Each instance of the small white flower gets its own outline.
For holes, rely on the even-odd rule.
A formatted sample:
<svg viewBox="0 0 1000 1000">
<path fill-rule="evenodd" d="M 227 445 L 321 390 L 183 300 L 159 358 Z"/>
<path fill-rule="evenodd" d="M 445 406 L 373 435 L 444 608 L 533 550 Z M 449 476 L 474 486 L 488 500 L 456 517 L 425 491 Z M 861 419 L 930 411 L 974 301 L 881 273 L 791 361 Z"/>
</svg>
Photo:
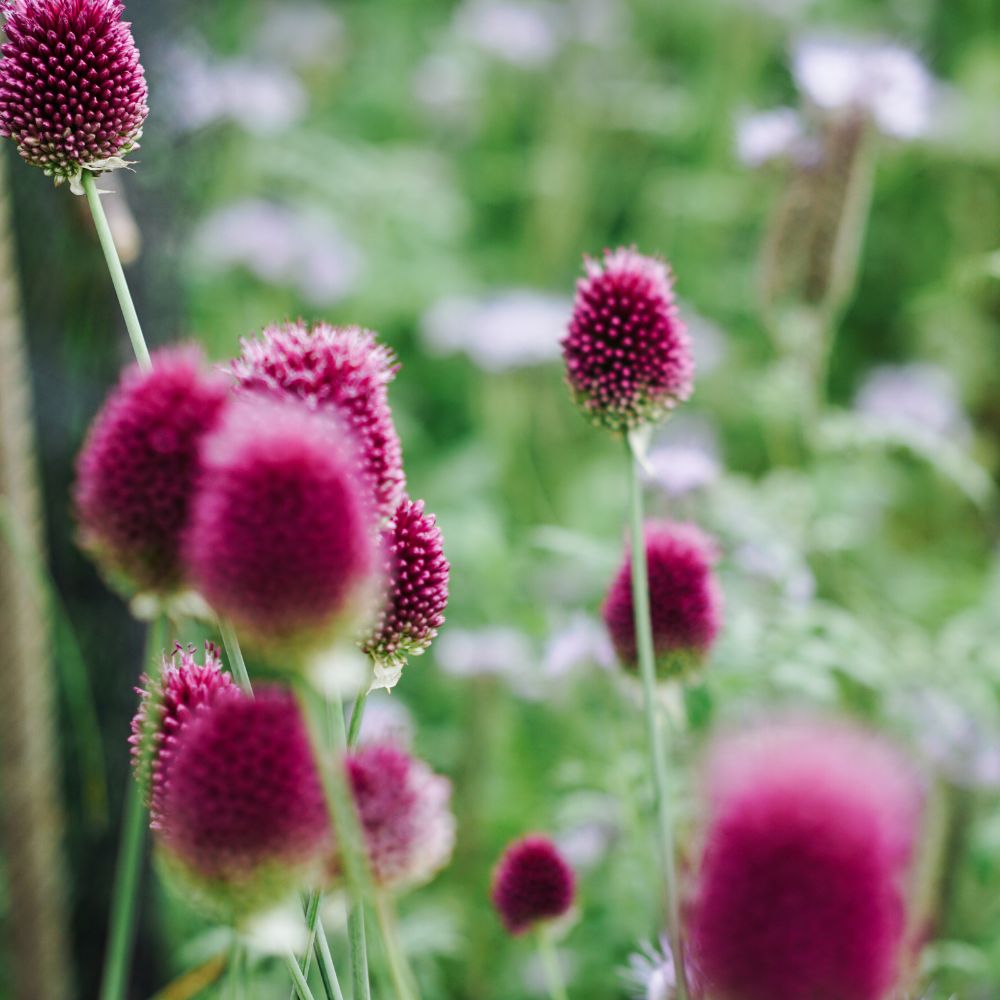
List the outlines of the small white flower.
<svg viewBox="0 0 1000 1000">
<path fill-rule="evenodd" d="M 563 40 L 563 22 L 562 11 L 556 4 L 548 2 L 522 2 L 518 0 L 467 0 L 456 12 L 453 24 L 456 35 L 462 40 L 510 64 L 529 69 L 539 68 L 549 63 L 558 52 Z"/>
<path fill-rule="evenodd" d="M 953 377 L 948 371 L 933 364 L 915 362 L 907 364 L 880 366 L 869 372 L 856 397 L 855 406 L 859 413 L 882 424 L 914 429 L 964 442 L 968 439 L 971 429 L 960 400 L 957 386 Z"/>
<path fill-rule="evenodd" d="M 579 669 L 596 665 L 604 669 L 613 669 L 616 662 L 614 651 L 606 630 L 601 623 L 584 614 L 576 614 L 565 626 L 551 635 L 545 649 L 542 660 L 542 671 L 549 679 L 561 679 Z"/>
<path fill-rule="evenodd" d="M 344 41 L 344 23 L 330 6 L 317 3 L 290 3 L 281 2 L 270 7 L 263 17 L 258 33 L 256 49 L 266 58 L 272 58 L 294 67 L 322 66 L 328 68 L 342 50 Z"/>
<path fill-rule="evenodd" d="M 927 69 L 914 53 L 899 45 L 872 41 L 804 38 L 793 49 L 793 75 L 802 93 L 819 109 L 833 112 L 857 108 L 867 112 L 882 132 L 901 139 L 913 139 L 926 133 L 930 123 L 935 84 Z"/>
<path fill-rule="evenodd" d="M 528 637 L 514 628 L 502 626 L 493 626 L 477 630 L 452 628 L 445 631 L 436 639 L 435 652 L 437 662 L 446 673 L 461 677 L 485 676 L 518 677 L 524 674 L 535 661 Z"/>
<path fill-rule="evenodd" d="M 788 106 L 769 110 L 742 114 L 737 121 L 735 140 L 736 155 L 741 162 L 750 167 L 759 167 L 776 161 L 796 159 L 806 140 L 805 126 L 802 118 L 798 112 Z"/>
<path fill-rule="evenodd" d="M 368 697 L 364 710 L 358 743 L 364 745 L 390 743 L 406 751 L 412 746 L 415 724 L 411 713 L 404 703 L 397 697 L 374 692 Z"/>
<path fill-rule="evenodd" d="M 641 946 L 641 950 L 630 957 L 623 977 L 627 985 L 634 991 L 632 995 L 638 1000 L 674 1000 L 676 993 L 676 979 L 673 961 L 666 938 L 661 938 L 657 945 L 647 943 Z"/>
</svg>

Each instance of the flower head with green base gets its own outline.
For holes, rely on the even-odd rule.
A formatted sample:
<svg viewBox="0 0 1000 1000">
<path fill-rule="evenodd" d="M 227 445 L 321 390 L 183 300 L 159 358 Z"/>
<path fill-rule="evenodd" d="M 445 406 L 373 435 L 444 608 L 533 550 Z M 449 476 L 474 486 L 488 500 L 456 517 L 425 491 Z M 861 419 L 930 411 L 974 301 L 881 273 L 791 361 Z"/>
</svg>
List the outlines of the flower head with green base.
<svg viewBox="0 0 1000 1000">
<path fill-rule="evenodd" d="M 538 925 L 564 916 L 572 907 L 576 891 L 575 875 L 554 843 L 544 836 L 529 835 L 509 845 L 498 863 L 493 876 L 491 899 L 505 927 L 511 934 L 518 935 Z"/>
<path fill-rule="evenodd" d="M 121 20 L 125 5 L 119 0 L 12 0 L 6 7 L 5 41 L 0 62 L 0 134 L 14 140 L 23 159 L 60 182 L 68 180 L 77 185 L 84 169 L 97 173 L 126 165 L 123 157 L 136 147 L 148 111 L 146 80 L 129 24 Z"/>
</svg>

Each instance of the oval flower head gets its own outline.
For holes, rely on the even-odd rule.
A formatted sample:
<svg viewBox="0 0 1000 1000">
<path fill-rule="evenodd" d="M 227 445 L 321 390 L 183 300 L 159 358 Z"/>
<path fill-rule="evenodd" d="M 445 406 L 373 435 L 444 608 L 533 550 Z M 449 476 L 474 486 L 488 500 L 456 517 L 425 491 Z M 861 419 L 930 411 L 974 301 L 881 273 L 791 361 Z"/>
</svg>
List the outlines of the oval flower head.
<svg viewBox="0 0 1000 1000">
<path fill-rule="evenodd" d="M 372 659 L 375 676 L 373 686 L 391 689 L 398 680 L 408 656 L 421 654 L 427 649 L 443 623 L 448 594 L 449 564 L 444 554 L 442 536 L 434 515 L 425 512 L 423 501 L 415 502 L 405 499 L 397 508 L 390 523 L 383 531 L 382 546 L 387 563 L 385 576 L 388 591 L 376 625 L 362 642 L 361 648 Z"/>
<path fill-rule="evenodd" d="M 562 341 L 567 380 L 578 406 L 594 424 L 621 433 L 659 421 L 679 403 L 688 399 L 693 390 L 694 366 L 691 343 L 674 301 L 672 275 L 665 263 L 625 247 L 605 252 L 603 262 L 585 259 L 586 276 L 578 282 L 573 313 L 567 334 Z"/>
<path fill-rule="evenodd" d="M 399 369 L 392 351 L 377 341 L 373 332 L 356 327 L 336 327 L 321 322 L 310 328 L 302 322 L 267 327 L 259 339 L 243 339 L 241 356 L 230 367 L 241 388 L 293 395 L 317 410 L 332 410 L 355 435 L 361 474 L 374 495 L 376 509 L 381 517 L 390 518 L 406 493 L 401 446 L 388 402 L 387 387 Z"/>
<path fill-rule="evenodd" d="M 80 542 L 117 586 L 127 592 L 152 593 L 162 597 L 176 593 L 186 582 L 180 547 L 192 495 L 201 471 L 201 446 L 204 436 L 218 424 L 230 394 L 223 376 L 205 370 L 200 350 L 192 344 L 155 351 L 152 371 L 144 372 L 134 365 L 128 368 L 93 422 L 78 458 L 74 500 Z"/>
<path fill-rule="evenodd" d="M 896 749 L 874 735 L 848 725 L 827 722 L 785 721 L 722 739 L 709 756 L 706 775 L 707 823 L 690 929 L 692 956 L 708 995 L 733 1000 L 814 1000 L 818 997 L 857 1000 L 882 1000 L 898 982 L 901 949 L 906 925 L 906 882 L 912 866 L 922 813 L 922 792 L 914 771 Z"/>
<path fill-rule="evenodd" d="M 377 534 L 367 492 L 356 475 L 356 458 L 348 434 L 328 415 L 315 413 L 296 403 L 248 394 L 232 403 L 221 426 L 205 441 L 202 483 L 193 501 L 185 552 L 192 582 L 217 613 L 232 620 L 242 635 L 293 658 L 329 644 L 341 631 L 354 632 L 361 624 L 357 619 L 370 613 L 375 571 L 379 563 Z"/>
<path fill-rule="evenodd" d="M 575 875 L 551 839 L 537 835 L 529 835 L 509 845 L 497 865 L 493 875 L 491 899 L 505 927 L 511 934 L 518 935 L 542 923 L 555 920 L 567 914 L 573 905 L 575 894 Z"/>
<path fill-rule="evenodd" d="M 423 763 L 396 746 L 388 744 L 373 744 L 354 751 L 346 759 L 345 764 L 360 821 L 373 880 L 378 888 L 398 891 L 414 887 L 431 879 L 450 860 L 455 840 L 455 821 L 450 807 L 451 785 L 448 780 L 435 774 Z"/>
<path fill-rule="evenodd" d="M 136 146 L 148 111 L 146 81 L 129 24 L 121 20 L 125 5 L 118 0 L 13 0 L 6 4 L 5 42 L 0 61 L 0 134 L 14 140 L 22 158 L 60 183 L 69 179 L 76 190 L 83 170 L 98 172 L 125 166 L 124 156 Z"/>
<path fill-rule="evenodd" d="M 191 720 L 199 706 L 212 704 L 221 692 L 228 692 L 234 687 L 232 677 L 223 670 L 218 648 L 211 642 L 205 644 L 203 665 L 194 660 L 194 646 L 185 649 L 179 645 L 171 658 L 164 657 L 160 678 L 142 677 L 145 686 L 137 689 L 141 702 L 132 722 L 130 740 L 134 772 L 142 790 L 144 800 L 149 807 L 152 827 L 156 829 L 159 825 L 167 776 L 167 765 L 182 728 Z"/>
<path fill-rule="evenodd" d="M 317 880 L 330 849 L 330 830 L 325 795 L 305 727 L 294 697 L 283 689 L 262 687 L 253 698 L 234 687 L 197 709 L 192 717 L 160 751 L 166 775 L 160 793 L 157 839 L 166 868 L 205 909 L 234 921 L 274 904 Z"/>
<path fill-rule="evenodd" d="M 722 622 L 722 595 L 713 570 L 717 552 L 714 542 L 693 524 L 651 521 L 646 524 L 645 539 L 650 596 L 650 609 L 657 673 L 663 679 L 680 676 L 704 662 L 717 636 Z M 637 660 L 630 554 L 626 552 L 625 558 L 611 585 L 602 610 L 603 617 L 619 660 L 627 669 L 636 670 Z"/>
</svg>

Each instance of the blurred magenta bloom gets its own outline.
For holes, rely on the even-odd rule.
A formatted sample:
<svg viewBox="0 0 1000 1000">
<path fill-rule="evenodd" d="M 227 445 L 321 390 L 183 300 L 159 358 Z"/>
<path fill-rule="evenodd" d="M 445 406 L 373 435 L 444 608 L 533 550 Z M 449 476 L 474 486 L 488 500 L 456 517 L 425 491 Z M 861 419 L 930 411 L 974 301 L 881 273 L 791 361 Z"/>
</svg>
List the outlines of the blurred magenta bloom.
<svg viewBox="0 0 1000 1000">
<path fill-rule="evenodd" d="M 205 369 L 200 349 L 190 344 L 155 351 L 152 372 L 143 372 L 135 365 L 128 367 L 91 426 L 77 461 L 77 477 L 74 496 L 80 543 L 114 579 L 130 590 L 168 594 L 184 585 L 184 572 L 180 548 L 192 497 L 202 469 L 201 450 L 203 439 L 219 422 L 230 394 L 224 378 Z"/>
<path fill-rule="evenodd" d="M 141 701 L 132 722 L 130 740 L 134 770 L 150 810 L 151 828 L 159 828 L 167 777 L 167 763 L 175 749 L 182 729 L 194 716 L 199 706 L 211 704 L 220 693 L 233 688 L 231 675 L 223 671 L 217 647 L 211 643 L 205 643 L 203 666 L 194 659 L 194 646 L 185 649 L 178 646 L 171 658 L 164 657 L 160 678 L 141 677 L 143 687 L 137 688 Z"/>
<path fill-rule="evenodd" d="M 658 421 L 693 392 L 694 364 L 690 340 L 674 299 L 671 273 L 662 261 L 641 255 L 632 249 L 605 251 L 603 263 L 586 259 L 586 277 L 578 282 L 575 304 L 567 335 L 562 342 L 568 382 L 579 407 L 595 424 L 619 433 Z"/>
<path fill-rule="evenodd" d="M 662 677 L 675 676 L 702 662 L 714 643 L 722 624 L 723 599 L 713 568 L 718 551 L 713 540 L 693 524 L 652 521 L 646 524 L 645 539 L 650 595 L 650 610 L 657 670 Z M 630 555 L 626 556 L 611 585 L 602 610 L 603 616 L 617 654 L 624 667 L 635 668 L 637 661 Z"/>
<path fill-rule="evenodd" d="M 914 771 L 894 748 L 876 736 L 847 725 L 820 721 L 783 721 L 721 739 L 710 754 L 706 774 L 707 826 L 689 934 L 695 965 L 709 995 L 735 1000 L 814 1000 L 818 997 L 880 1000 L 897 981 L 906 922 L 906 879 L 913 859 L 922 809 L 922 792 Z"/>
<path fill-rule="evenodd" d="M 391 518 L 406 494 L 401 445 L 389 406 L 387 388 L 399 369 L 392 351 L 378 342 L 373 332 L 356 327 L 336 327 L 323 323 L 310 327 L 301 322 L 265 328 L 259 339 L 243 339 L 241 355 L 230 367 L 241 388 L 295 397 L 306 402 L 314 410 L 335 414 L 353 433 L 358 452 L 359 473 L 373 495 L 376 510 L 382 518 Z"/>
<path fill-rule="evenodd" d="M 169 746 L 164 745 L 166 779 L 162 787 L 158 840 L 173 870 L 186 880 L 208 905 L 238 916 L 284 898 L 317 877 L 329 852 L 331 835 L 325 796 L 305 727 L 293 695 L 284 689 L 262 687 L 253 698 L 234 687 L 197 709 Z"/>
<path fill-rule="evenodd" d="M 434 516 L 425 512 L 423 500 L 416 502 L 406 499 L 399 504 L 391 521 L 382 534 L 383 551 L 387 559 L 387 596 L 374 629 L 363 641 L 362 648 L 375 662 L 377 685 L 392 688 L 408 656 L 421 654 L 428 648 L 443 623 L 448 596 L 449 564 L 444 554 L 442 534 Z"/>
<path fill-rule="evenodd" d="M 13 138 L 23 159 L 55 178 L 56 182 L 77 178 L 83 168 L 97 172 L 124 165 L 120 158 L 137 145 L 148 110 L 146 80 L 129 24 L 121 21 L 124 5 L 118 0 L 15 0 L 5 4 L 7 42 L 3 45 L 0 66 L 0 135 Z"/>
<path fill-rule="evenodd" d="M 349 434 L 330 414 L 313 412 L 298 403 L 249 393 L 232 403 L 221 426 L 205 441 L 203 478 L 193 503 L 184 549 L 192 583 L 219 614 L 231 618 L 240 631 L 263 645 L 304 652 L 330 641 L 342 628 L 353 632 L 367 615 L 380 556 L 369 494 L 357 474 L 357 458 Z"/>
<path fill-rule="evenodd" d="M 455 821 L 450 807 L 451 783 L 397 746 L 383 744 L 360 747 L 347 758 L 346 766 L 362 829 L 373 879 L 379 887 L 397 890 L 409 889 L 427 881 L 449 862 L 455 842 Z"/>
<path fill-rule="evenodd" d="M 575 898 L 576 886 L 574 873 L 553 842 L 544 836 L 529 835 L 509 845 L 498 863 L 493 875 L 491 899 L 506 929 L 513 935 L 524 933 L 539 923 L 554 920 L 566 914 L 572 906 Z"/>
</svg>

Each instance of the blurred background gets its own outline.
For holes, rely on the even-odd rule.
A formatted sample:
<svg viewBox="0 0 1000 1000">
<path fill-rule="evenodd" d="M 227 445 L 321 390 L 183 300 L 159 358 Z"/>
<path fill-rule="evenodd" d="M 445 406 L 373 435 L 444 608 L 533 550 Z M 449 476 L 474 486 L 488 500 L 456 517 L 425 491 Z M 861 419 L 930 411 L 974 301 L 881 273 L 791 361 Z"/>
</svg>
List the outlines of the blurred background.
<svg viewBox="0 0 1000 1000">
<path fill-rule="evenodd" d="M 402 371 L 390 390 L 412 493 L 440 516 L 453 573 L 448 623 L 430 654 L 410 664 L 394 696 L 372 697 L 368 725 L 388 727 L 454 781 L 460 840 L 452 867 L 402 905 L 402 930 L 428 998 L 520 999 L 539 995 L 540 972 L 524 947 L 505 938 L 487 902 L 490 868 L 508 838 L 533 828 L 554 834 L 581 873 L 581 918 L 562 943 L 574 993 L 591 997 L 646 996 L 633 953 L 657 933 L 652 852 L 635 847 L 646 781 L 634 692 L 617 677 L 599 619 L 600 600 L 621 556 L 625 497 L 622 448 L 577 415 L 562 381 L 558 346 L 584 253 L 625 242 L 670 260 L 698 361 L 696 395 L 653 440 L 648 486 L 653 513 L 697 521 L 721 540 L 726 629 L 710 665 L 674 708 L 678 761 L 691 761 L 712 725 L 789 702 L 854 713 L 894 733 L 939 776 L 941 866 L 927 877 L 928 933 L 921 997 L 983 999 L 1000 996 L 1000 597 L 996 495 L 1000 455 L 1000 4 L 993 0 L 422 0 L 271 0 L 129 4 L 149 80 L 151 110 L 134 173 L 119 172 L 109 210 L 150 346 L 195 337 L 220 361 L 267 323 L 298 317 L 371 326 L 398 353 Z M 129 356 L 117 305 L 83 202 L 24 165 L 3 150 L 28 355 L 44 512 L 45 565 L 12 543 L 25 579 L 40 578 L 52 627 L 51 738 L 68 894 L 63 907 L 73 954 L 62 959 L 80 997 L 96 996 L 128 758 L 126 741 L 142 651 L 142 630 L 74 546 L 68 494 L 82 434 Z M 147 997 L 224 949 L 226 942 L 163 889 L 150 865 L 145 874 L 132 996 Z M 7 792 L 8 837 L 49 837 L 60 822 L 50 805 L 19 827 Z M 49 674 L 2 665 L 0 698 Z M 22 919 L 0 895 L 8 941 Z M 7 787 L 46 788 L 14 769 Z M 685 824 L 691 777 L 677 779 Z M 0 960 L 0 995 L 10 982 L 10 954 Z M 270 997 L 287 989 L 276 965 Z"/>
</svg>

